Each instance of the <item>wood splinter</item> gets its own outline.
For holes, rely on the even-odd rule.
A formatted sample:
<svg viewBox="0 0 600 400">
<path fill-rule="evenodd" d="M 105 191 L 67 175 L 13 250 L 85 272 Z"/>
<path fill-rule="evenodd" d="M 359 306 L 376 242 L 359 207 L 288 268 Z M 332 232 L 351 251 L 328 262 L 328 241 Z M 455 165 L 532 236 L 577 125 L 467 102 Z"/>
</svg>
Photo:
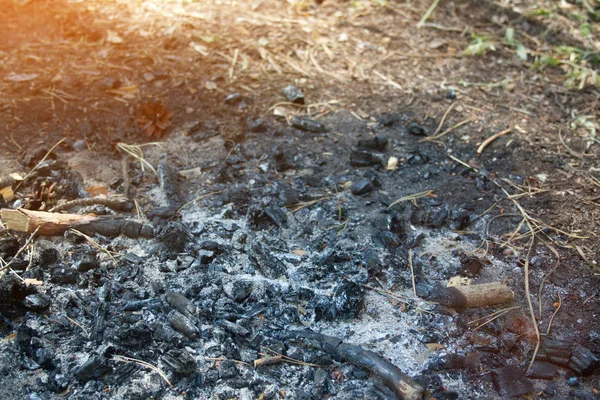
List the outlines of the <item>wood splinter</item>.
<svg viewBox="0 0 600 400">
<path fill-rule="evenodd" d="M 48 212 L 28 210 L 19 208 L 15 210 L 9 209 L 1 209 L 0 214 L 7 229 L 26 233 L 30 234 L 37 230 L 38 236 L 60 236 L 70 229 L 75 229 L 89 236 L 99 234 L 110 237 L 115 237 L 123 234 L 131 238 L 148 237 L 153 237 L 153 228 L 149 225 L 119 217 L 53 213 Z"/>
</svg>

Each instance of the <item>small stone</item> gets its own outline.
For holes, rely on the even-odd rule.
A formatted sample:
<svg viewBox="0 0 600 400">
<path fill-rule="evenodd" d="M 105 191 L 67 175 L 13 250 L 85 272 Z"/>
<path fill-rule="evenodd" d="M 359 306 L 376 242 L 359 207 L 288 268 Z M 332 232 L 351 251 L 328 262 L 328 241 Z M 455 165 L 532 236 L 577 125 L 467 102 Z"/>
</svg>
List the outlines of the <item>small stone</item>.
<svg viewBox="0 0 600 400">
<path fill-rule="evenodd" d="M 412 135 L 419 136 L 427 136 L 425 129 L 419 124 L 415 122 L 412 122 L 408 124 L 407 128 L 407 132 Z"/>
<path fill-rule="evenodd" d="M 86 149 L 87 148 L 87 144 L 85 140 L 81 139 L 76 141 L 73 144 L 73 149 L 77 151 L 82 151 Z"/>
<path fill-rule="evenodd" d="M 366 139 L 362 139 L 358 141 L 357 147 L 361 149 L 369 150 L 384 151 L 387 146 L 388 142 L 388 138 L 381 136 L 374 136 L 376 137 Z"/>
<path fill-rule="evenodd" d="M 296 128 L 302 130 L 310 132 L 319 133 L 327 132 L 328 131 L 324 124 L 320 121 L 308 118 L 303 118 L 294 116 L 291 121 L 291 125 Z"/>
<path fill-rule="evenodd" d="M 249 117 L 247 120 L 247 127 L 249 131 L 256 133 L 261 133 L 266 131 L 268 126 L 267 127 L 267 122 L 262 118 L 256 118 L 256 119 Z"/>
<path fill-rule="evenodd" d="M 363 151 L 353 151 L 350 155 L 350 164 L 354 167 L 361 167 L 378 166 L 382 165 L 382 160 L 377 156 L 371 153 Z"/>
<path fill-rule="evenodd" d="M 300 104 L 304 104 L 304 93 L 299 89 L 292 85 L 288 85 L 288 86 L 282 89 L 282 93 L 286 98 L 289 101 L 293 103 Z"/>
<path fill-rule="evenodd" d="M 236 92 L 236 93 L 229 94 L 224 100 L 224 103 L 227 104 L 234 105 L 232 104 L 237 104 L 242 101 L 242 97 L 241 94 Z"/>
<path fill-rule="evenodd" d="M 358 196 L 363 195 L 369 193 L 373 190 L 373 183 L 368 179 L 363 179 L 351 185 L 351 193 Z"/>
</svg>

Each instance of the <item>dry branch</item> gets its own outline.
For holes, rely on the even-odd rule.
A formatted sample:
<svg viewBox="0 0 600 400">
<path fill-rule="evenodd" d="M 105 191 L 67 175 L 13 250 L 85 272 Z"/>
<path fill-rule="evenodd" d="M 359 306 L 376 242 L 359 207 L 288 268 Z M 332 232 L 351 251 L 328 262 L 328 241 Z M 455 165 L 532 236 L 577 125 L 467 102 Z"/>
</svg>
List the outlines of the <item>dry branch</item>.
<svg viewBox="0 0 600 400">
<path fill-rule="evenodd" d="M 0 215 L 8 229 L 26 233 L 31 233 L 37 230 L 39 236 L 60 236 L 69 229 L 75 229 L 89 236 L 96 234 L 113 237 L 123 234 L 131 238 L 148 237 L 153 237 L 153 227 L 138 222 L 118 217 L 108 216 L 99 216 L 71 214 L 64 214 L 22 209 L 13 210 L 9 209 L 1 209 Z"/>
<path fill-rule="evenodd" d="M 511 302 L 514 298 L 514 293 L 507 285 L 498 282 L 486 284 L 476 284 L 467 286 L 447 287 L 443 287 L 439 286 L 434 288 L 432 294 L 428 299 L 436 302 L 444 306 L 454 308 L 463 308 L 484 307 Z"/>
</svg>

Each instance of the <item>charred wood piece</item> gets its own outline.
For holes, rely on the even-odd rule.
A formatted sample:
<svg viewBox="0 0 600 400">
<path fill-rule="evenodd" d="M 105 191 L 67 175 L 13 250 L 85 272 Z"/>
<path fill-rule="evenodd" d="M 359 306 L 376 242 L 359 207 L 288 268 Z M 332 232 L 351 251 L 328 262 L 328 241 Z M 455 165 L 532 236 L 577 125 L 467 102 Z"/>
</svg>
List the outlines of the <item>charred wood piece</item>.
<svg viewBox="0 0 600 400">
<path fill-rule="evenodd" d="M 313 342 L 324 351 L 334 357 L 354 364 L 368 370 L 381 378 L 384 382 L 400 399 L 409 400 L 416 400 L 421 399 L 424 389 L 411 378 L 394 365 L 375 352 L 364 349 L 360 346 L 343 342 L 342 339 L 309 331 L 291 331 L 283 334 L 289 339 L 302 340 L 308 340 Z"/>
<path fill-rule="evenodd" d="M 487 284 L 477 284 L 465 286 L 448 287 L 444 287 L 440 285 L 434 286 L 430 293 L 424 296 L 428 300 L 436 302 L 446 307 L 462 309 L 462 308 L 483 307 L 512 302 L 514 298 L 514 293 L 507 285 L 499 283 L 491 283 Z"/>
</svg>

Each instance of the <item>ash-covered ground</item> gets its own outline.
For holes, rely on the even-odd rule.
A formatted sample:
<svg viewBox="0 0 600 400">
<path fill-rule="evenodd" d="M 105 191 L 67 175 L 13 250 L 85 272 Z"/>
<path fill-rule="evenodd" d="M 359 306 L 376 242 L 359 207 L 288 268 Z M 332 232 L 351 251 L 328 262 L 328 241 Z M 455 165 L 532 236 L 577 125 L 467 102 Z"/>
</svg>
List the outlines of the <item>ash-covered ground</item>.
<svg viewBox="0 0 600 400">
<path fill-rule="evenodd" d="M 32 247 L 12 260 L 13 271 L 0 278 L 1 314 L 0 397 L 4 399 L 150 399 L 324 399 L 391 399 L 398 398 L 379 375 L 337 356 L 316 342 L 293 336 L 293 332 L 310 330 L 371 350 L 406 373 L 425 389 L 424 399 L 490 399 L 526 396 L 554 399 L 598 399 L 597 357 L 600 335 L 595 304 L 582 302 L 598 292 L 597 280 L 584 264 L 565 282 L 560 268 L 544 282 L 539 330 L 546 334 L 557 296 L 580 306 L 558 313 L 531 369 L 525 375 L 536 341 L 523 284 L 525 252 L 498 245 L 519 226 L 520 217 L 497 184 L 502 177 L 521 184 L 528 178 L 509 174 L 510 168 L 491 174 L 482 167 L 468 167 L 448 157 L 443 147 L 418 141 L 436 127 L 413 123 L 410 115 L 376 115 L 365 122 L 342 112 L 315 121 L 285 122 L 249 118 L 237 142 L 223 138 L 216 124 L 208 123 L 177 129 L 158 146 L 145 147 L 145 159 L 157 168 L 157 176 L 130 157 L 124 170 L 116 154 L 101 160 L 74 142 L 58 148 L 29 184 L 56 183 L 63 201 L 81 196 L 81 189 L 96 185 L 110 186 L 112 194 L 127 192 L 139 202 L 141 214 L 112 211 L 101 206 L 81 207 L 70 212 L 126 215 L 152 227 L 154 238 L 93 236 L 102 249 L 71 231 L 62 237 L 36 238 Z M 434 289 L 456 275 L 476 283 L 505 282 L 515 293 L 514 303 L 488 308 L 454 310 L 427 300 Z M 539 243 L 531 255 L 531 298 L 537 315 L 539 285 L 555 265 L 551 249 Z M 10 261 L 29 236 L 5 233 L 0 248 L 4 261 Z M 271 365 L 253 367 L 256 359 L 281 356 Z M 387 170 L 390 155 L 398 158 L 398 168 Z M 455 144 L 453 155 L 460 160 L 465 156 Z M 432 191 L 413 200 L 394 200 Z M 35 165 L 48 146 L 30 161 Z M 507 207 L 503 218 L 495 204 Z M 528 232 L 522 224 L 514 236 Z"/>
</svg>

